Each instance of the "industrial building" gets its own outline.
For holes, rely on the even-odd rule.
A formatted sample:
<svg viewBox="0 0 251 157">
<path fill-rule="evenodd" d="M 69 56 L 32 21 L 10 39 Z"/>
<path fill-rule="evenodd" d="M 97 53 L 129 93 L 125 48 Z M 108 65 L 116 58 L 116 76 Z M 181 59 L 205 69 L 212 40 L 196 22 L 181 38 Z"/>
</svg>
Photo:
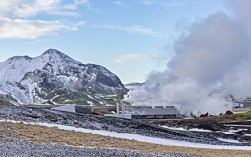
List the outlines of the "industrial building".
<svg viewBox="0 0 251 157">
<path fill-rule="evenodd" d="M 128 110 L 131 116 L 130 119 L 167 119 L 176 118 L 178 113 L 177 108 L 176 108 L 173 106 L 153 106 L 155 107 L 147 106 L 133 106 L 135 107 L 130 107 Z"/>
<path fill-rule="evenodd" d="M 118 104 L 117 107 L 117 114 L 105 114 L 104 116 L 118 117 L 122 118 L 131 119 L 169 119 L 176 118 L 178 115 L 178 111 L 176 107 L 174 106 L 126 106 L 123 104 L 121 104 L 121 107 Z M 120 109 L 120 107 L 121 108 L 121 112 Z"/>
<path fill-rule="evenodd" d="M 123 118 L 128 119 L 169 119 L 176 118 L 178 115 L 178 111 L 176 107 L 174 106 L 128 106 L 124 104 L 121 104 L 117 103 L 117 111 L 112 114 L 104 114 L 104 116 L 115 117 Z M 101 108 L 99 107 L 88 106 L 72 104 L 71 105 L 67 105 L 53 108 L 55 110 L 65 111 L 70 112 L 86 114 L 91 114 L 95 108 Z M 107 106 L 103 108 L 110 108 Z"/>
</svg>

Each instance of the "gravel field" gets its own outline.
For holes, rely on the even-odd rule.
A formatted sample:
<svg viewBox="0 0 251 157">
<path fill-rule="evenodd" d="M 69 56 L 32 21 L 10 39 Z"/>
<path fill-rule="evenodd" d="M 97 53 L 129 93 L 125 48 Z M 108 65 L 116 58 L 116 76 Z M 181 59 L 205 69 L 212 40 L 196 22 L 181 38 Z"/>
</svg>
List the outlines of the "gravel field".
<svg viewBox="0 0 251 157">
<path fill-rule="evenodd" d="M 17 141 L 13 142 L 14 141 L 0 141 L 0 156 L 3 157 L 33 157 L 31 156 L 38 157 L 190 157 L 190 155 L 182 154 L 148 154 L 135 151 L 127 151 L 110 149 L 94 148 L 81 148 L 65 146 L 61 146 L 48 144 L 41 144 L 29 143 Z"/>
</svg>

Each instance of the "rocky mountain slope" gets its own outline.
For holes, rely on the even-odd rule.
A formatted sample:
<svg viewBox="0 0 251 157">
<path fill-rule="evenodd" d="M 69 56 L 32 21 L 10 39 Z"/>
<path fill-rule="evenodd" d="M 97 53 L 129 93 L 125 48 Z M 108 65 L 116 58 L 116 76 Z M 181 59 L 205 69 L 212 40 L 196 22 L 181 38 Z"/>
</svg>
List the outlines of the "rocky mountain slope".
<svg viewBox="0 0 251 157">
<path fill-rule="evenodd" d="M 127 90 L 118 77 L 108 70 L 100 65 L 88 64 L 83 64 L 80 62 L 76 61 L 63 53 L 53 49 L 49 49 L 40 56 L 33 58 L 26 56 L 16 56 L 0 63 L 0 102 L 10 102 L 13 104 L 22 104 L 61 103 L 73 103 L 95 105 L 101 105 L 114 104 L 113 97 L 120 97 L 127 92 Z"/>
</svg>

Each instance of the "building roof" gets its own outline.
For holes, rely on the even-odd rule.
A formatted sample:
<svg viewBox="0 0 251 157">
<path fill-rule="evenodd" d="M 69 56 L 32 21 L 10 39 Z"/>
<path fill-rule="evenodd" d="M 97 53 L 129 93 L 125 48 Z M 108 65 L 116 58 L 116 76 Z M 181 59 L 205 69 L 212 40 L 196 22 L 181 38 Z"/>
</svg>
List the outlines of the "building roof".
<svg viewBox="0 0 251 157">
<path fill-rule="evenodd" d="M 132 106 L 134 107 L 129 107 L 126 109 L 130 114 L 135 115 L 164 115 L 177 114 L 177 108 L 176 108 L 173 106 L 169 106 L 165 107 L 161 106 L 157 106 L 154 108 L 147 106 L 136 106 L 138 107 Z"/>
</svg>

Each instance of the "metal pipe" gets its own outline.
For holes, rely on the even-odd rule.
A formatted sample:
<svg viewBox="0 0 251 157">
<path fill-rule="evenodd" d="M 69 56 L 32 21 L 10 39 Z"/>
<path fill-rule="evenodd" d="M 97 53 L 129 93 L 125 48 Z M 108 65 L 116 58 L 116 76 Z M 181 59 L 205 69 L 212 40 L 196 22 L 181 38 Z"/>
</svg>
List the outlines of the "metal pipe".
<svg viewBox="0 0 251 157">
<path fill-rule="evenodd" d="M 122 118 L 124 118 L 125 108 L 125 104 L 123 102 L 122 104 Z"/>
</svg>

